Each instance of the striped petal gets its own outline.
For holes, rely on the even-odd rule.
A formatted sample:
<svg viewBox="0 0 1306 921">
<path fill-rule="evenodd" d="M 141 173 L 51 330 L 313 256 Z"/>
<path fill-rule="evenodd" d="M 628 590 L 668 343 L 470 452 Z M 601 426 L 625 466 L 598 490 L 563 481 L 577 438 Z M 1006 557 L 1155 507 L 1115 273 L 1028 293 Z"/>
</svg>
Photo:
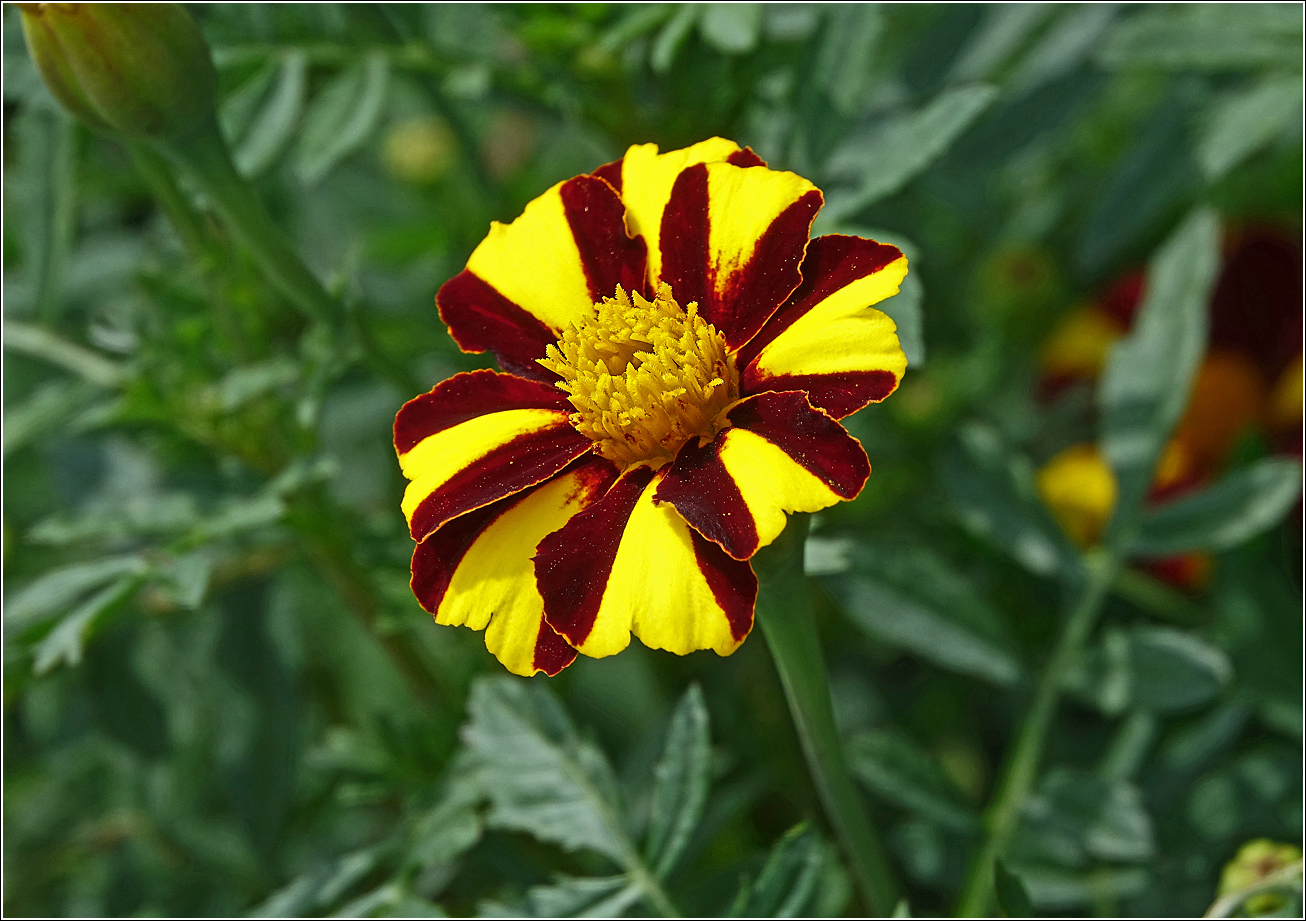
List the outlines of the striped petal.
<svg viewBox="0 0 1306 921">
<path fill-rule="evenodd" d="M 730 348 L 737 348 L 752 338 L 801 282 L 800 268 L 812 223 L 824 199 L 813 184 L 795 174 L 717 162 L 689 166 L 676 179 L 663 214 L 659 239 L 661 280 L 668 282 L 680 304 L 698 302 L 699 312 L 721 332 Z"/>
<path fill-rule="evenodd" d="M 636 156 L 647 159 L 649 150 L 652 156 L 673 157 L 692 150 L 691 157 L 708 156 L 705 160 L 689 159 L 680 161 L 674 172 L 669 173 L 672 182 L 680 169 L 694 162 L 705 162 L 716 159 L 710 156 L 720 150 L 731 150 L 729 154 L 722 159 L 737 166 L 748 167 L 757 166 L 766 167 L 767 163 L 748 147 L 740 149 L 732 142 L 717 137 L 695 147 L 662 155 L 657 154 L 656 144 L 639 145 L 630 149 L 642 152 Z M 602 165 L 589 175 L 604 179 L 619 193 L 623 190 L 623 173 L 625 162 L 625 158 Z M 670 162 L 666 168 L 670 170 L 674 164 Z M 670 182 L 665 189 L 669 192 Z"/>
<path fill-rule="evenodd" d="M 532 557 L 540 540 L 557 529 L 604 492 L 616 476 L 616 470 L 600 458 L 584 460 L 545 484 L 464 515 L 432 534 L 417 546 L 412 561 L 412 590 L 424 608 L 434 614 L 437 623 L 485 630 L 486 646 L 509 671 L 526 677 L 540 671 L 553 676 L 575 659 L 576 651 L 544 621 L 542 600 L 536 588 Z"/>
<path fill-rule="evenodd" d="M 564 326 L 583 317 L 595 301 L 613 294 L 617 286 L 648 293 L 645 268 L 645 243 L 627 236 L 621 199 L 607 182 L 593 176 L 579 176 L 556 185 L 527 205 L 522 215 L 510 224 L 492 223 L 489 234 L 473 252 L 464 271 L 442 286 L 436 298 L 440 313 L 456 342 L 466 352 L 493 351 L 503 369 L 540 380 L 553 379 L 535 361 L 544 356 L 546 347 L 558 339 Z"/>
<path fill-rule="evenodd" d="M 547 384 L 486 370 L 458 374 L 404 405 L 395 419 L 395 442 L 401 469 L 410 482 L 401 504 L 414 539 L 421 540 L 451 519 L 548 479 L 590 448 L 591 442 L 568 424 L 570 406 L 561 392 Z"/>
<path fill-rule="evenodd" d="M 838 419 L 889 395 L 897 386 L 907 365 L 891 318 L 870 306 L 896 294 L 908 265 L 898 248 L 855 237 L 832 235 L 812 240 L 802 264 L 802 283 L 738 356 L 742 392 L 805 390 L 813 404 Z"/>
<path fill-rule="evenodd" d="M 682 449 L 656 491 L 656 501 L 670 503 L 687 522 L 737 560 L 745 560 L 779 536 L 785 526 L 787 512 L 813 512 L 857 496 L 870 474 L 870 464 L 860 443 L 827 415 L 812 407 L 802 392 L 765 393 L 743 400 L 727 413 L 730 426 L 722 430 L 713 442 L 702 447 L 693 439 Z"/>
<path fill-rule="evenodd" d="M 666 468 L 656 474 L 645 466 L 627 470 L 601 499 L 541 541 L 536 557 L 536 577 L 548 623 L 582 653 L 596 658 L 616 654 L 628 645 L 632 631 L 648 646 L 685 654 L 700 649 L 712 649 L 722 656 L 731 654 L 751 630 L 758 583 L 749 563 L 732 559 L 690 527 L 669 504 L 657 504 L 653 498 Z"/>
</svg>

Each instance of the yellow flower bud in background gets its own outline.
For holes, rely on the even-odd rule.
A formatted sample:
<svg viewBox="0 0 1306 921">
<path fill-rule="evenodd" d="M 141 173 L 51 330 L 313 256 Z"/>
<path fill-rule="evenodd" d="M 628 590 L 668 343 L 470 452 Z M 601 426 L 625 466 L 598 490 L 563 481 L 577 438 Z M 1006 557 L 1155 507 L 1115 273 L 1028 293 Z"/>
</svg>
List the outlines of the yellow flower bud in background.
<svg viewBox="0 0 1306 921">
<path fill-rule="evenodd" d="M 1079 546 L 1088 547 L 1097 544 L 1114 511 L 1118 489 L 1114 474 L 1094 444 L 1080 444 L 1066 449 L 1055 456 L 1037 472 L 1037 487 L 1040 497 L 1067 535 Z"/>
<path fill-rule="evenodd" d="M 22 3 L 22 24 L 30 53 L 51 92 L 73 114 L 94 128 L 138 139 L 179 139 L 212 119 L 215 111 L 217 81 L 208 46 L 192 16 L 181 4 L 109 3 Z"/>
</svg>

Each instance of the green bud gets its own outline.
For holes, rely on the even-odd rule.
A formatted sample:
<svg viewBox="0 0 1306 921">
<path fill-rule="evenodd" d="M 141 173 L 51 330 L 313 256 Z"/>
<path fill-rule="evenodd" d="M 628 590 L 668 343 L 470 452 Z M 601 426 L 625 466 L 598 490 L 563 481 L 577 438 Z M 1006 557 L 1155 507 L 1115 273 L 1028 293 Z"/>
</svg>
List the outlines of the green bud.
<svg viewBox="0 0 1306 921">
<path fill-rule="evenodd" d="M 21 3 L 22 24 L 30 52 L 50 90 L 70 112 L 94 128 L 138 139 L 176 140 L 213 121 L 216 96 L 216 75 L 207 45 L 193 18 L 180 3 Z"/>
</svg>

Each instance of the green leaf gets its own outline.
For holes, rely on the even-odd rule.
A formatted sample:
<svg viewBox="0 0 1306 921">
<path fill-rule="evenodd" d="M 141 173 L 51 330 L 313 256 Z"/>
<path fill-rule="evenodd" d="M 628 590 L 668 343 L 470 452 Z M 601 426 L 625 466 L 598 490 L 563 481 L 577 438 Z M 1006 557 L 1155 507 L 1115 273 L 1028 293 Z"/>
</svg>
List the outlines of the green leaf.
<svg viewBox="0 0 1306 921">
<path fill-rule="evenodd" d="M 1161 556 L 1197 551 L 1219 552 L 1230 549 L 1274 527 L 1290 510 L 1301 494 L 1302 468 L 1297 461 L 1281 458 L 1266 458 L 1250 466 L 1229 473 L 1213 486 L 1145 511 L 1141 519 L 1139 532 L 1131 544 L 1131 551 L 1138 554 Z"/>
<path fill-rule="evenodd" d="M 855 116 L 861 109 L 872 81 L 872 66 L 883 28 L 883 15 L 879 6 L 874 4 L 842 4 L 826 8 L 827 23 L 826 30 L 818 55 L 815 80 L 826 91 L 837 110 L 847 116 Z"/>
<path fill-rule="evenodd" d="M 1119 541 L 1121 528 L 1132 529 L 1139 506 L 1150 484 L 1157 458 L 1186 406 L 1191 384 L 1206 345 L 1207 307 L 1219 260 L 1219 225 L 1213 212 L 1199 209 L 1177 229 L 1149 263 L 1145 293 L 1132 330 L 1110 353 L 1098 392 L 1100 413 L 1100 444 L 1119 481 L 1120 496 L 1108 540 Z"/>
<path fill-rule="evenodd" d="M 326 176 L 340 161 L 363 145 L 373 133 L 383 111 L 389 82 L 389 60 L 383 53 L 374 52 L 352 65 L 332 80 L 314 100 L 305 116 L 295 155 L 295 172 L 305 185 L 314 185 Z"/>
<path fill-rule="evenodd" d="M 973 831 L 977 826 L 977 819 L 964 804 L 955 788 L 931 756 L 903 733 L 889 728 L 862 732 L 847 740 L 846 749 L 850 770 L 874 793 L 944 827 L 964 832 Z"/>
<path fill-rule="evenodd" d="M 561 877 L 551 885 L 533 887 L 528 891 L 527 898 L 531 916 L 543 918 L 576 917 L 621 917 L 641 896 L 641 889 L 630 884 L 626 875 L 598 878 L 581 878 Z"/>
<path fill-rule="evenodd" d="M 760 3 L 741 2 L 737 3 L 716 3 L 704 5 L 699 22 L 699 32 L 706 44 L 725 54 L 732 55 L 744 54 L 753 50 L 758 42 L 762 16 Z"/>
<path fill-rule="evenodd" d="M 995 864 L 995 893 L 998 904 L 1005 916 L 1011 918 L 1025 918 L 1034 916 L 1029 896 L 1020 877 L 1010 871 L 1000 859 Z"/>
<path fill-rule="evenodd" d="M 1274 75 L 1254 84 L 1221 97 L 1211 108 L 1207 125 L 1198 142 L 1197 159 L 1208 179 L 1213 181 L 1225 175 L 1289 127 L 1293 120 L 1300 117 L 1302 106 L 1302 87 L 1300 77 Z"/>
<path fill-rule="evenodd" d="M 558 844 L 569 850 L 590 850 L 604 855 L 623 868 L 630 865 L 634 851 L 626 833 L 611 769 L 602 753 L 591 743 L 579 737 L 559 702 L 540 685 L 503 677 L 478 679 L 473 686 L 468 706 L 470 719 L 462 734 L 484 792 L 492 804 L 487 821 L 492 826 L 527 832 L 540 840 Z"/>
<path fill-rule="evenodd" d="M 1067 768 L 1053 768 L 1041 779 L 1037 792 L 1027 802 L 1018 831 L 1010 846 L 1009 857 L 1012 863 L 1053 864 L 1070 868 L 1085 867 L 1094 861 L 1141 862 L 1151 859 L 1156 850 L 1152 822 L 1137 787 L 1127 781 L 1107 781 L 1094 774 Z M 1021 871 L 1036 903 L 1038 899 L 1027 875 Z"/>
<path fill-rule="evenodd" d="M 34 671 L 38 676 L 47 673 L 62 662 L 74 667 L 80 663 L 85 645 L 104 615 L 126 601 L 139 587 L 144 578 L 140 574 L 121 577 L 113 584 L 103 589 L 70 613 L 44 638 L 34 648 Z"/>
<path fill-rule="evenodd" d="M 1026 93 L 1072 70 L 1089 57 L 1118 11 L 1115 4 L 1088 4 L 1069 6 L 1036 41 L 1006 82 L 1011 93 Z"/>
<path fill-rule="evenodd" d="M 661 74 L 669 71 L 682 47 L 696 23 L 704 8 L 697 4 L 686 3 L 679 6 L 674 16 L 663 26 L 653 44 L 650 57 L 650 65 L 654 73 Z"/>
<path fill-rule="evenodd" d="M 1131 704 L 1137 708 L 1159 712 L 1188 709 L 1207 702 L 1215 697 L 1232 678 L 1232 667 L 1227 657 L 1221 650 L 1190 633 L 1171 628 L 1154 626 L 1141 626 L 1129 631 L 1129 643 L 1132 683 Z"/>
<path fill-rule="evenodd" d="M 303 52 L 293 51 L 286 54 L 277 72 L 276 81 L 262 106 L 252 118 L 233 154 L 235 165 L 244 176 L 258 176 L 272 165 L 293 137 L 303 111 L 307 81 L 307 61 Z"/>
<path fill-rule="evenodd" d="M 999 551 L 1008 555 L 1029 571 L 1042 576 L 1076 571 L 1076 556 L 1036 495 L 1032 463 L 991 427 L 970 424 L 962 429 L 957 446 L 944 454 L 940 477 L 963 527 Z"/>
<path fill-rule="evenodd" d="M 958 55 L 957 61 L 949 75 L 949 83 L 962 83 L 990 80 L 1049 18 L 1057 12 L 1057 8 L 1050 4 L 1029 3 L 1025 4 L 995 4 L 985 7 L 985 17 L 981 26 L 972 33 Z"/>
<path fill-rule="evenodd" d="M 708 715 L 700 688 L 695 684 L 690 687 L 677 707 L 668 732 L 664 752 L 656 767 L 648 835 L 645 853 L 657 876 L 662 879 L 673 869 L 701 818 L 706 801 L 710 779 L 711 756 Z"/>
<path fill-rule="evenodd" d="M 6 637 L 15 635 L 33 625 L 65 611 L 85 594 L 123 576 L 133 576 L 145 573 L 149 567 L 141 556 L 130 554 L 59 567 L 49 571 L 28 586 L 7 599 L 4 611 L 4 625 Z"/>
<path fill-rule="evenodd" d="M 974 676 L 1001 686 L 1011 685 L 1020 680 L 1022 673 L 1019 663 L 1009 651 L 953 619 L 948 612 L 875 581 L 855 576 L 838 578 L 834 590 L 852 622 L 878 641 L 903 649 L 946 669 Z"/>
<path fill-rule="evenodd" d="M 1094 908 L 1107 899 L 1116 902 L 1135 898 L 1143 894 L 1154 881 L 1154 876 L 1148 869 L 1140 867 L 1104 867 L 1087 870 L 1067 870 L 1055 867 L 1039 866 L 1031 863 L 1020 865 L 1020 873 L 1033 905 L 1041 911 L 1057 911 L 1064 912 Z"/>
<path fill-rule="evenodd" d="M 69 420 L 87 405 L 89 401 L 99 393 L 100 388 L 85 381 L 55 380 L 43 385 L 19 404 L 6 407 L 4 414 L 3 439 L 3 453 L 5 457 L 37 440 L 58 427 L 67 425 Z"/>
<path fill-rule="evenodd" d="M 1176 4 L 1146 8 L 1123 20 L 1108 37 L 1097 56 L 1098 62 L 1108 68 L 1231 70 L 1278 66 L 1301 71 L 1302 28 L 1300 10 L 1294 3 L 1214 4 Z"/>
<path fill-rule="evenodd" d="M 827 846 L 817 833 L 801 824 L 789 830 L 773 847 L 756 881 L 744 880 L 730 910 L 731 917 L 798 917 L 814 896 L 826 863 L 830 858 Z"/>
<path fill-rule="evenodd" d="M 952 144 L 996 98 L 996 88 L 986 85 L 973 85 L 947 89 L 924 108 L 895 118 L 874 134 L 853 137 L 836 149 L 826 164 L 826 171 L 832 179 L 856 179 L 854 188 L 833 188 L 821 213 L 822 227 L 849 216 L 898 191 L 943 155 Z"/>
</svg>

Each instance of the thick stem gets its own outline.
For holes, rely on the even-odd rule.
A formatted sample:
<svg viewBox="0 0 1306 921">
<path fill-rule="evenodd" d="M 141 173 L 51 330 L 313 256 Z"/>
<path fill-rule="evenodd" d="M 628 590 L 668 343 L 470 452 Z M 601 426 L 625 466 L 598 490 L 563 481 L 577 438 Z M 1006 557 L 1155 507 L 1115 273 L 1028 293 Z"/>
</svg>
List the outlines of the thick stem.
<svg viewBox="0 0 1306 921">
<path fill-rule="evenodd" d="M 289 244 L 245 179 L 236 170 L 216 122 L 212 122 L 184 141 L 161 143 L 159 148 L 192 176 L 217 210 L 230 231 L 250 253 L 261 271 L 278 290 L 308 316 L 338 327 L 344 321 L 343 311 L 338 301 L 330 296 Z"/>
<path fill-rule="evenodd" d="M 1118 557 L 1105 553 L 1092 553 L 1085 558 L 1086 576 L 1038 683 L 1034 699 L 1025 716 L 983 821 L 983 839 L 971 863 L 958 907 L 958 915 L 965 917 L 988 916 L 994 888 L 994 863 L 1009 841 L 1035 781 L 1064 680 L 1092 632 L 1119 565 Z"/>
<path fill-rule="evenodd" d="M 876 916 L 890 916 L 896 903 L 897 888 L 878 837 L 867 819 L 865 808 L 847 770 L 835 720 L 827 673 L 812 612 L 812 593 L 803 571 L 803 549 L 808 528 L 807 515 L 794 515 L 779 540 L 756 557 L 760 588 L 755 614 L 773 656 L 815 787 L 850 863 L 867 909 Z"/>
</svg>

